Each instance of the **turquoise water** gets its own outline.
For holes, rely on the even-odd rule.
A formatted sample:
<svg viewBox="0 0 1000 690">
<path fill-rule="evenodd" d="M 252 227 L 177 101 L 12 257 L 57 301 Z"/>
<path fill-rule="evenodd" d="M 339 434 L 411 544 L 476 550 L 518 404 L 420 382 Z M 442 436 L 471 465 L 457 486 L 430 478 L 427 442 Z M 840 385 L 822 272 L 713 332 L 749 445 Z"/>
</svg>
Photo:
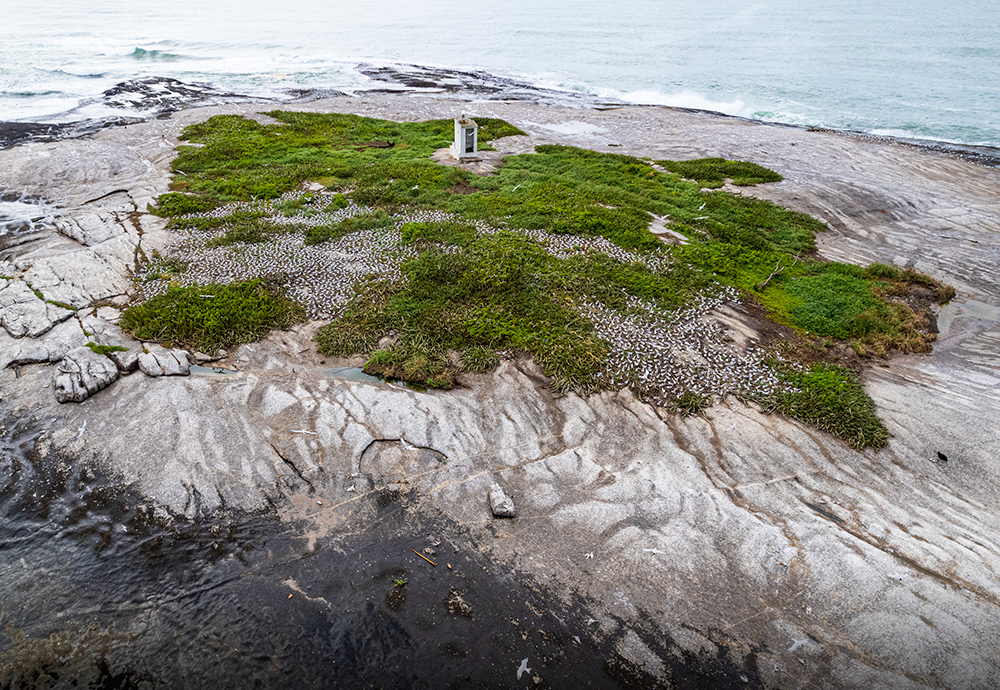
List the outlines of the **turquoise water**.
<svg viewBox="0 0 1000 690">
<path fill-rule="evenodd" d="M 81 1 L 2 0 L 3 28 L 0 37 L 0 120 L 62 121 L 113 114 L 93 99 L 118 82 L 141 76 L 166 76 L 254 95 L 281 95 L 286 89 L 326 87 L 351 91 L 374 86 L 356 68 L 359 63 L 404 63 L 481 70 L 549 87 L 633 102 L 694 107 L 765 120 L 970 144 L 1000 146 L 1000 4 L 993 0 L 962 0 L 945 4 L 923 0 L 762 0 L 758 2 L 635 0 L 623 4 L 588 0 L 511 0 L 501 3 L 443 0 L 354 3 L 343 0 L 269 2 L 112 0 L 97 7 Z"/>
</svg>

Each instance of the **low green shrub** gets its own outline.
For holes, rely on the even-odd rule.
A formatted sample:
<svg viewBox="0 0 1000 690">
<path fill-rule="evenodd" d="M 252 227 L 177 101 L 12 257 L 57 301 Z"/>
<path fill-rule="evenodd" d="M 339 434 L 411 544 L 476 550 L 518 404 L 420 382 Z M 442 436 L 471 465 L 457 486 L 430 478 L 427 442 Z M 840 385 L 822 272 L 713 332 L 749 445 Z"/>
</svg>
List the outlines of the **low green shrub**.
<svg viewBox="0 0 1000 690">
<path fill-rule="evenodd" d="M 705 187 L 713 188 L 722 186 L 727 178 L 733 179 L 734 184 L 740 186 L 747 186 L 770 182 L 777 182 L 783 179 L 781 175 L 760 165 L 750 162 L 730 160 L 719 158 L 706 158 L 687 161 L 673 161 L 665 160 L 656 162 L 669 171 L 676 173 L 687 179 L 695 180 Z"/>
<path fill-rule="evenodd" d="M 378 229 L 392 226 L 396 222 L 383 210 L 351 217 L 337 223 L 310 227 L 305 230 L 305 245 L 316 245 L 331 239 L 335 239 L 354 232 Z"/>
<path fill-rule="evenodd" d="M 156 205 L 149 208 L 150 213 L 163 217 L 174 217 L 188 214 L 201 213 L 211 210 L 215 205 L 211 200 L 198 196 L 174 192 L 169 192 L 159 196 L 156 201 Z"/>
<path fill-rule="evenodd" d="M 834 365 L 819 363 L 804 371 L 798 371 L 788 364 L 776 364 L 776 369 L 783 380 L 796 389 L 788 391 L 780 391 L 761 397 L 759 401 L 767 412 L 779 411 L 788 416 L 814 426 L 844 440 L 857 450 L 867 447 L 882 448 L 887 444 L 890 434 L 876 414 L 874 403 L 866 393 L 860 379 L 848 369 Z"/>
<path fill-rule="evenodd" d="M 166 293 L 126 309 L 119 320 L 120 327 L 140 340 L 165 341 L 203 351 L 212 352 L 220 348 L 258 340 L 271 329 L 285 329 L 305 317 L 304 309 L 284 295 L 277 286 L 263 279 L 225 285 L 213 284 L 188 287 L 170 287 Z"/>
<path fill-rule="evenodd" d="M 404 242 L 411 243 L 417 240 L 424 240 L 432 242 L 462 246 L 468 246 L 477 236 L 476 228 L 472 225 L 455 222 L 411 222 L 401 226 L 401 237 Z"/>
<path fill-rule="evenodd" d="M 466 247 L 446 253 L 432 246 L 402 265 L 404 280 L 393 286 L 382 283 L 362 291 L 342 316 L 318 332 L 319 351 L 337 356 L 372 351 L 372 343 L 390 332 L 397 333 L 397 344 L 367 369 L 431 387 L 451 384 L 444 363 L 446 350 L 457 350 L 471 371 L 496 364 L 500 350 L 520 350 L 532 353 L 559 389 L 592 390 L 607 354 L 607 345 L 593 334 L 593 325 L 564 302 L 556 302 L 549 284 L 538 278 L 551 273 L 546 267 L 555 260 L 526 237 L 510 232 L 481 236 Z"/>
</svg>

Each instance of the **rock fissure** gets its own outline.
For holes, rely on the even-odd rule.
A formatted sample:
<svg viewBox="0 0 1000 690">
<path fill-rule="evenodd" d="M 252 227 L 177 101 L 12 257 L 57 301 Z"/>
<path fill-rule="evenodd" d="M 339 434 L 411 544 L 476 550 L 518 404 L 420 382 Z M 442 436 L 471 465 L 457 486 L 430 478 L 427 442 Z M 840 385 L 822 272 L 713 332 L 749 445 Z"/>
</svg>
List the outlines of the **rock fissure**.
<svg viewBox="0 0 1000 690">
<path fill-rule="evenodd" d="M 285 454 L 281 452 L 273 442 L 269 442 L 270 447 L 282 462 L 291 469 L 302 482 L 309 486 L 311 491 L 315 491 L 315 487 L 310 479 L 307 478 L 294 462 Z"/>
<path fill-rule="evenodd" d="M 131 195 L 128 189 L 117 189 L 105 193 L 97 197 L 81 202 L 81 205 L 88 205 L 107 198 L 117 194 L 124 194 L 132 201 Z"/>
</svg>

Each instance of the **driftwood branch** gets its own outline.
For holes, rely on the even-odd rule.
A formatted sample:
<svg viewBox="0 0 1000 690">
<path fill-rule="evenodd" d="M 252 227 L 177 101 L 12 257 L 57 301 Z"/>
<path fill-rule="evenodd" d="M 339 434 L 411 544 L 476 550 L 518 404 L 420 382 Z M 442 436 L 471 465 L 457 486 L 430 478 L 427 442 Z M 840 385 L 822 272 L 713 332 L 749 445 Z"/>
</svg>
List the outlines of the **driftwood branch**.
<svg viewBox="0 0 1000 690">
<path fill-rule="evenodd" d="M 772 278 L 779 274 L 787 268 L 793 267 L 798 262 L 798 258 L 797 256 L 793 258 L 793 263 L 788 266 L 781 266 L 781 258 L 777 261 L 775 269 L 765 280 L 755 286 L 758 291 L 763 291 Z"/>
</svg>

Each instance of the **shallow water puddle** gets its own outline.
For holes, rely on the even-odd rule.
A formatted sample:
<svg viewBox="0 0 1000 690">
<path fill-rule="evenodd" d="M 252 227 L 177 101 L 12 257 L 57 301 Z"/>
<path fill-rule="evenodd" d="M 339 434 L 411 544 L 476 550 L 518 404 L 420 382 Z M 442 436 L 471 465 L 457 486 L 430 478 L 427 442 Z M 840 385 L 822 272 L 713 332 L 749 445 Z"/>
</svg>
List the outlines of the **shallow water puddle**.
<svg viewBox="0 0 1000 690">
<path fill-rule="evenodd" d="M 360 381 L 371 383 L 385 383 L 382 379 L 366 374 L 361 368 L 355 367 L 334 367 L 321 370 L 326 375 L 347 380 Z"/>
<path fill-rule="evenodd" d="M 974 318 L 994 322 L 1000 320 L 1000 308 L 981 301 L 973 300 L 962 301 L 958 300 L 953 300 L 947 304 L 941 307 L 938 317 L 938 329 L 941 337 L 947 336 L 952 326 L 953 321 L 960 318 Z"/>
<path fill-rule="evenodd" d="M 213 367 L 207 367 L 195 364 L 190 366 L 190 371 L 191 375 L 208 376 L 222 375 L 223 376 L 239 373 L 237 371 L 228 369 Z"/>
</svg>

